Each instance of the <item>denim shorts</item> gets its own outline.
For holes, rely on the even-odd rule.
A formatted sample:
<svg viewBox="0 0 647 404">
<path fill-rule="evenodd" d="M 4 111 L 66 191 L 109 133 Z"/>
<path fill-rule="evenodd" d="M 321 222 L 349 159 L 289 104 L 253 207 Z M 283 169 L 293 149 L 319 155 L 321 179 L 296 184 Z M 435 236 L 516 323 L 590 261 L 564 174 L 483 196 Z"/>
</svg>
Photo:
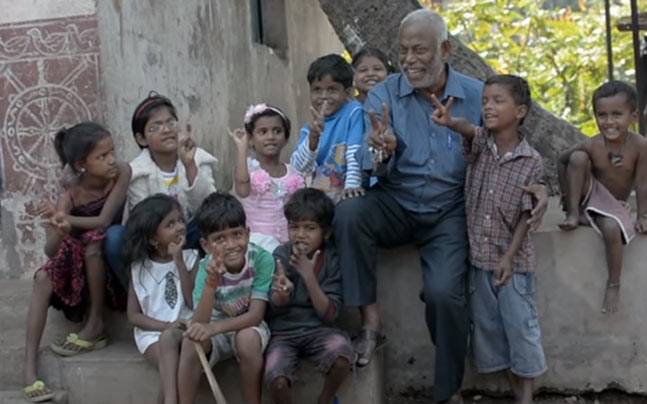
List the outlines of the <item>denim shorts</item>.
<svg viewBox="0 0 647 404">
<path fill-rule="evenodd" d="M 297 367 L 299 357 L 305 357 L 311 360 L 321 372 L 327 373 L 337 358 L 345 358 L 351 364 L 354 360 L 354 351 L 346 333 L 335 328 L 321 326 L 310 331 L 279 334 L 273 334 L 268 345 L 266 354 L 264 382 L 269 385 L 279 377 L 284 377 L 292 384 Z"/>
<path fill-rule="evenodd" d="M 470 297 L 469 302 L 471 322 L 471 343 L 476 370 L 480 373 L 490 373 L 508 369 L 517 376 L 528 378 L 534 378 L 545 372 L 547 368 L 541 341 L 541 335 L 535 301 L 535 280 L 534 273 L 515 273 L 505 286 L 499 287 L 494 285 L 494 272 L 471 267 L 469 274 L 469 287 Z"/>
</svg>

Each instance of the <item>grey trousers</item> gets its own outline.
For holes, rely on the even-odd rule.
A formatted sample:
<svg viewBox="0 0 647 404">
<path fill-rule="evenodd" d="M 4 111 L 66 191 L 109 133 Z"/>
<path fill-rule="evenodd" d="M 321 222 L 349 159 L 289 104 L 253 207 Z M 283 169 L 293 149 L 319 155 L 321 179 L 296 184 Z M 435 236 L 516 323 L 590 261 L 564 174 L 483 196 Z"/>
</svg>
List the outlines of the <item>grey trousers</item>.
<svg viewBox="0 0 647 404">
<path fill-rule="evenodd" d="M 436 347 L 434 398 L 437 402 L 447 400 L 460 389 L 464 371 L 468 332 L 468 314 L 465 293 L 465 280 L 468 268 L 468 243 L 464 204 L 461 200 L 455 205 L 440 212 L 428 214 L 409 212 L 378 186 L 372 188 L 362 197 L 349 199 L 339 203 L 336 209 L 334 223 L 335 241 L 340 258 L 343 282 L 344 304 L 352 306 L 363 306 L 377 302 L 375 271 L 378 247 L 393 247 L 413 243 L 419 250 L 423 275 L 423 294 L 426 307 L 426 321 L 432 341 Z"/>
</svg>

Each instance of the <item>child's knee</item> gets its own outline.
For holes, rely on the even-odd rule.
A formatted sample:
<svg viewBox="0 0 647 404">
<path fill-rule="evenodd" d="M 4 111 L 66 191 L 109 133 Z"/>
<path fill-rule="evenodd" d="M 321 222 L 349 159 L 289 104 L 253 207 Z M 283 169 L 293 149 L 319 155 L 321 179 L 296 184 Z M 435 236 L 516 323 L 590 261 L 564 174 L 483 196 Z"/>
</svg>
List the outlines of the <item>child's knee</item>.
<svg viewBox="0 0 647 404">
<path fill-rule="evenodd" d="M 569 164 L 568 162 L 569 167 L 580 168 L 587 168 L 590 163 L 590 159 L 587 153 L 583 151 L 579 150 L 572 152 L 569 158 Z"/>
<path fill-rule="evenodd" d="M 37 292 L 47 291 L 51 290 L 52 286 L 51 278 L 48 273 L 43 270 L 40 270 L 35 273 L 34 278 L 34 291 Z"/>
<path fill-rule="evenodd" d="M 604 238 L 607 242 L 614 243 L 618 243 L 622 244 L 622 237 L 620 225 L 613 219 L 605 217 L 600 217 L 595 220 Z"/>
<path fill-rule="evenodd" d="M 181 344 L 181 348 L 180 361 L 185 363 L 188 362 L 193 363 L 198 361 L 198 355 L 194 345 L 193 341 L 187 338 L 183 338 Z"/>
<path fill-rule="evenodd" d="M 290 381 L 284 376 L 279 376 L 274 379 L 270 384 L 270 388 L 274 393 L 281 392 L 285 391 L 290 389 L 291 385 L 290 386 Z"/>
<path fill-rule="evenodd" d="M 86 260 L 89 259 L 93 259 L 100 258 L 102 255 L 102 244 L 101 240 L 96 242 L 92 242 L 87 245 L 86 246 L 84 252 L 84 256 Z"/>
<path fill-rule="evenodd" d="M 236 333 L 235 341 L 237 354 L 242 359 L 249 359 L 261 356 L 262 352 L 261 347 L 261 339 L 259 333 L 255 329 L 250 327 L 242 330 Z"/>
<path fill-rule="evenodd" d="M 350 371 L 351 365 L 348 359 L 344 357 L 338 356 L 334 361 L 331 366 L 330 371 L 335 370 L 346 370 L 346 369 Z"/>
<path fill-rule="evenodd" d="M 183 339 L 183 331 L 177 328 L 172 328 L 166 330 L 161 333 L 159 341 L 162 348 L 175 347 L 175 348 L 179 347 Z"/>
</svg>

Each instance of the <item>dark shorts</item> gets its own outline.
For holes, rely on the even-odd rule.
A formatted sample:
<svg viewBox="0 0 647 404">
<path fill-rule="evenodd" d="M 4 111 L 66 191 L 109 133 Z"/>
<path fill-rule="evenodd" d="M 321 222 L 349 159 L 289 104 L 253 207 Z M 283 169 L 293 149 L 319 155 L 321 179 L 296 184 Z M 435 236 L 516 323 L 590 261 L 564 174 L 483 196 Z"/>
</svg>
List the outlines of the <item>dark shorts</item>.
<svg viewBox="0 0 647 404">
<path fill-rule="evenodd" d="M 347 335 L 339 329 L 327 327 L 321 327 L 308 332 L 277 334 L 272 334 L 266 353 L 264 382 L 269 385 L 279 377 L 284 377 L 292 384 L 298 364 L 299 357 L 309 358 L 323 373 L 327 373 L 337 358 L 344 358 L 352 364 L 354 357 L 354 351 Z"/>
</svg>

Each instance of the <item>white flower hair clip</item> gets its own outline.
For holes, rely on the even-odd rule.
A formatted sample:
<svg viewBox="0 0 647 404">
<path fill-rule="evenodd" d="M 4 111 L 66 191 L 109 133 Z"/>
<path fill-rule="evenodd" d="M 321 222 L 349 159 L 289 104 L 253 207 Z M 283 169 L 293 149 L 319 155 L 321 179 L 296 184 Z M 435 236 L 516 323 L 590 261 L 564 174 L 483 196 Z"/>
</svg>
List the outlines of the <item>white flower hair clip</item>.
<svg viewBox="0 0 647 404">
<path fill-rule="evenodd" d="M 267 104 L 263 103 L 262 103 L 254 105 L 250 105 L 246 112 L 245 111 L 244 120 L 244 124 L 249 124 L 254 116 L 261 113 L 270 108 Z"/>
</svg>

